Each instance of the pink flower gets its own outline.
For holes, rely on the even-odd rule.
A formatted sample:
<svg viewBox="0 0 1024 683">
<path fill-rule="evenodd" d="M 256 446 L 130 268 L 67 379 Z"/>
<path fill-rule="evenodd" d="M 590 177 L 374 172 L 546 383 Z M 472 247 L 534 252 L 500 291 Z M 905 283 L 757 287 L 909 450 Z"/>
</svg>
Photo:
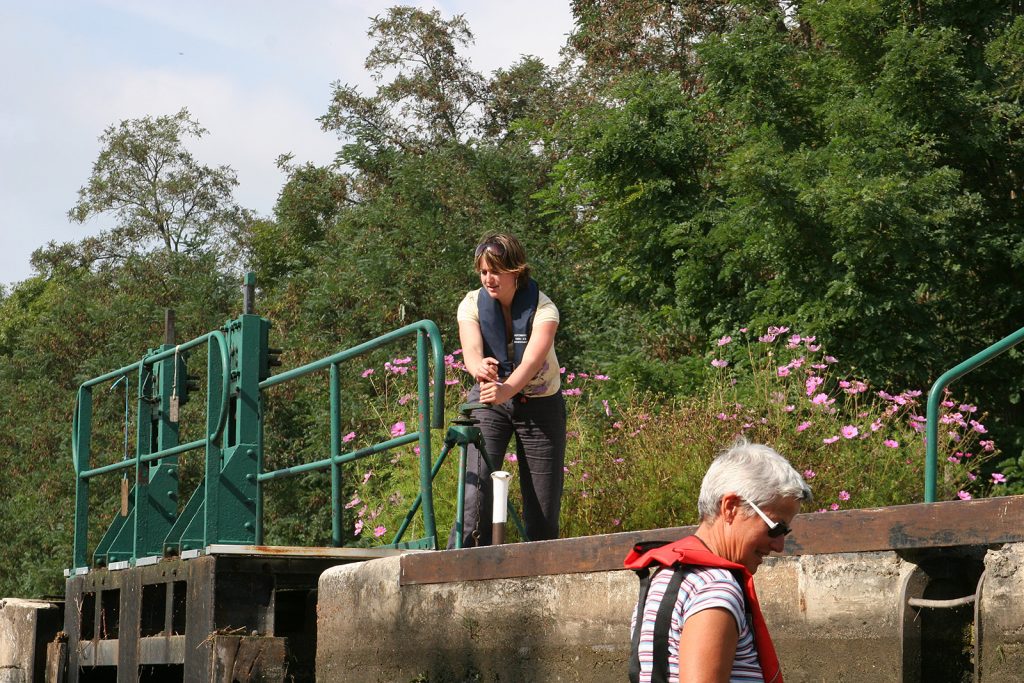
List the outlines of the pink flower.
<svg viewBox="0 0 1024 683">
<path fill-rule="evenodd" d="M 354 534 L 359 535 L 363 529 L 364 525 L 362 519 L 357 519 L 354 526 Z"/>
<path fill-rule="evenodd" d="M 728 366 L 728 361 L 721 359 L 715 359 L 711 361 L 711 365 L 716 368 L 723 368 Z"/>
<path fill-rule="evenodd" d="M 795 405 L 786 405 L 783 409 L 785 413 L 790 413 L 795 411 Z"/>
<path fill-rule="evenodd" d="M 850 494 L 847 490 L 843 490 L 839 492 L 838 496 L 841 501 L 846 501 L 850 500 Z"/>
<path fill-rule="evenodd" d="M 808 469 L 804 471 L 803 475 L 805 479 L 813 479 L 816 475 L 817 474 L 813 471 L 814 470 Z"/>
<path fill-rule="evenodd" d="M 971 494 L 963 490 L 959 490 L 957 494 L 960 500 L 971 500 L 972 498 Z"/>
<path fill-rule="evenodd" d="M 504 459 L 508 462 L 513 462 L 511 463 L 517 462 L 517 456 L 515 453 L 509 452 L 505 454 L 505 458 Z"/>
<path fill-rule="evenodd" d="M 606 416 L 611 416 L 611 413 L 608 400 L 602 400 L 602 402 Z"/>
<path fill-rule="evenodd" d="M 998 484 L 1006 483 L 1006 478 L 1003 474 L 996 472 L 992 472 L 991 476 L 993 483 Z"/>
<path fill-rule="evenodd" d="M 448 386 L 452 386 L 458 384 L 459 384 L 459 380 L 455 379 L 446 379 L 445 381 L 445 385 Z"/>
<path fill-rule="evenodd" d="M 357 493 L 349 502 L 344 505 L 344 509 L 351 509 L 358 505 L 362 502 Z"/>
<path fill-rule="evenodd" d="M 946 460 L 954 464 L 958 464 L 960 463 L 960 459 L 958 457 L 954 456 L 949 456 Z"/>
<path fill-rule="evenodd" d="M 418 446 L 414 446 L 413 451 L 413 453 L 417 456 L 419 456 L 421 452 L 420 446 L 416 445 Z"/>
<path fill-rule="evenodd" d="M 891 439 L 887 439 L 882 443 L 886 446 L 890 448 L 899 448 L 899 442 L 895 440 Z"/>
<path fill-rule="evenodd" d="M 793 349 L 800 345 L 801 341 L 801 336 L 794 333 L 787 341 L 787 348 Z"/>
<path fill-rule="evenodd" d="M 353 430 L 342 437 L 342 443 L 348 443 L 355 439 L 356 435 Z"/>
<path fill-rule="evenodd" d="M 838 362 L 838 360 L 834 357 L 830 355 L 826 355 L 824 358 L 825 362 L 829 364 L 834 364 Z"/>
<path fill-rule="evenodd" d="M 790 368 L 787 366 L 781 366 L 777 368 L 777 375 L 780 377 L 787 377 L 790 373 Z"/>
<path fill-rule="evenodd" d="M 717 346 L 721 347 L 728 344 L 732 341 L 732 337 L 727 335 L 717 340 Z"/>
<path fill-rule="evenodd" d="M 625 462 L 624 458 L 620 458 L 615 458 L 613 459 L 613 463 L 620 464 Z"/>
<path fill-rule="evenodd" d="M 813 375 L 805 380 L 806 395 L 809 396 L 813 395 L 819 386 L 824 382 L 823 378 Z"/>
<path fill-rule="evenodd" d="M 393 438 L 401 436 L 406 433 L 406 423 L 403 421 L 398 421 L 390 428 L 390 433 Z"/>
<path fill-rule="evenodd" d="M 823 439 L 823 443 L 826 444 L 830 444 L 834 443 L 840 439 L 839 435 L 827 438 Z"/>
<path fill-rule="evenodd" d="M 819 393 L 812 398 L 812 403 L 820 405 L 826 405 L 831 403 L 834 401 L 830 401 L 826 393 Z"/>
<path fill-rule="evenodd" d="M 559 373 L 561 374 L 565 374 L 566 370 L 567 369 L 563 366 L 559 368 Z"/>
<path fill-rule="evenodd" d="M 567 389 L 562 391 L 563 396 L 579 396 L 583 391 L 579 388 L 574 388 L 572 389 Z"/>
<path fill-rule="evenodd" d="M 361 373 L 361 377 L 365 378 L 374 373 L 374 369 L 372 368 L 367 368 Z"/>
<path fill-rule="evenodd" d="M 977 411 L 977 406 L 970 404 L 961 404 L 958 409 L 963 412 L 972 413 Z"/>
<path fill-rule="evenodd" d="M 987 428 L 982 424 L 975 420 L 970 420 L 970 424 L 973 429 L 977 432 L 982 434 L 987 433 Z"/>
<path fill-rule="evenodd" d="M 612 521 L 613 526 L 620 526 L 621 524 L 621 519 L 615 517 Z"/>
<path fill-rule="evenodd" d="M 617 421 L 612 424 L 612 428 L 615 429 L 621 429 L 623 425 L 622 426 L 622 422 L 618 421 Z"/>
<path fill-rule="evenodd" d="M 775 341 L 777 335 L 769 334 L 759 336 L 758 341 L 764 343 L 771 343 Z"/>
<path fill-rule="evenodd" d="M 716 417 L 717 419 L 722 421 L 729 420 L 730 416 L 723 412 L 720 412 Z"/>
<path fill-rule="evenodd" d="M 870 424 L 870 430 L 873 432 L 877 432 L 882 426 L 882 419 L 878 418 Z"/>
<path fill-rule="evenodd" d="M 812 423 L 809 421 L 805 421 L 796 426 L 796 430 L 798 433 L 803 431 L 810 427 Z"/>
<path fill-rule="evenodd" d="M 370 470 L 369 470 L 363 475 L 362 482 L 364 484 L 372 477 L 374 473 L 372 469 Z"/>
<path fill-rule="evenodd" d="M 597 374 L 593 376 L 593 379 L 599 381 L 607 381 L 611 378 L 607 375 L 601 374 Z"/>
<path fill-rule="evenodd" d="M 994 441 L 990 440 L 979 440 L 979 445 L 987 452 L 993 452 L 995 448 Z"/>
<path fill-rule="evenodd" d="M 408 356 L 403 358 L 397 358 L 392 361 L 394 365 L 400 365 L 409 364 L 412 359 Z"/>
<path fill-rule="evenodd" d="M 382 525 L 377 525 L 374 530 L 374 537 L 379 538 L 386 533 L 386 527 Z"/>
<path fill-rule="evenodd" d="M 841 428 L 841 433 L 843 437 L 847 439 L 851 439 L 855 437 L 860 433 L 857 427 L 852 425 L 848 425 Z"/>
<path fill-rule="evenodd" d="M 832 503 L 829 507 L 830 510 L 835 511 L 839 510 L 840 506 L 836 503 Z"/>
</svg>

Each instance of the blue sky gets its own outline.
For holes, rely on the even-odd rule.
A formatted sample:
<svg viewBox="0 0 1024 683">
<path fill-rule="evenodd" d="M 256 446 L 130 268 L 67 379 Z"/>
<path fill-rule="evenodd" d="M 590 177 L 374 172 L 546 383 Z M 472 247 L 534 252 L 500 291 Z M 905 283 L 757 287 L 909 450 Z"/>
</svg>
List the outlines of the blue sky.
<svg viewBox="0 0 1024 683">
<path fill-rule="evenodd" d="M 184 106 L 210 132 L 189 148 L 203 163 L 231 165 L 239 175 L 236 200 L 263 215 L 270 212 L 284 178 L 273 163 L 279 154 L 292 152 L 297 162 L 329 163 L 340 144 L 335 136 L 321 131 L 315 119 L 326 111 L 334 80 L 355 84 L 370 92 L 371 83 L 362 66 L 370 45 L 366 35 L 370 19 L 397 2 L 367 0 L 0 0 L 0 193 L 0 284 L 12 284 L 31 276 L 30 252 L 50 241 L 72 241 L 109 227 L 108 218 L 96 218 L 81 226 L 65 218 L 99 151 L 98 137 L 106 127 L 124 119 L 175 113 Z M 444 16 L 464 14 L 477 39 L 469 54 L 476 68 L 487 73 L 511 64 L 524 54 L 536 55 L 553 65 L 573 25 L 568 0 L 500 0 L 409 2 L 403 3 L 440 10 Z"/>
</svg>

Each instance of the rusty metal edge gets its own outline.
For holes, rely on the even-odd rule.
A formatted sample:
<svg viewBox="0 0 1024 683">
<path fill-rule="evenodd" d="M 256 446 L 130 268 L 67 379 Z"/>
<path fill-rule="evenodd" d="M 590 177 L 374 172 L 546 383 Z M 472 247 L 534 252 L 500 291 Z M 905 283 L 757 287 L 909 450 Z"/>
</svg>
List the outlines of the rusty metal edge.
<svg viewBox="0 0 1024 683">
<path fill-rule="evenodd" d="M 804 513 L 796 517 L 783 556 L 916 549 L 995 544 L 1024 541 L 1024 496 L 1004 497 L 819 513 Z M 401 557 L 400 585 L 410 585 L 618 570 L 632 545 L 641 541 L 663 540 L 671 541 L 691 533 L 696 527 L 686 526 L 479 548 L 409 554 Z"/>
</svg>

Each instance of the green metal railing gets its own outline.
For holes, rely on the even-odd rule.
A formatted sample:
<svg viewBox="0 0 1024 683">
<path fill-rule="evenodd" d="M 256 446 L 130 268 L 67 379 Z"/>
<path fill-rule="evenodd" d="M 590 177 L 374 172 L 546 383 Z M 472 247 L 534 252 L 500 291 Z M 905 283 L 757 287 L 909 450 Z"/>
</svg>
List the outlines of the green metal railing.
<svg viewBox="0 0 1024 683">
<path fill-rule="evenodd" d="M 179 346 L 166 345 L 135 363 L 84 382 L 78 389 L 72 427 L 73 464 L 76 480 L 76 507 L 73 552 L 74 566 L 81 567 L 87 564 L 87 546 L 90 479 L 111 472 L 134 470 L 134 483 L 131 493 L 133 513 L 116 517 L 94 553 L 105 558 L 111 550 L 117 560 L 126 554 L 133 558 L 161 552 L 163 537 L 154 544 L 154 530 L 169 532 L 174 513 L 170 510 L 177 498 L 177 455 L 203 447 L 209 449 L 221 432 L 228 414 L 228 348 L 224 333 L 218 329 Z M 219 381 L 220 387 L 207 386 L 207 413 L 211 418 L 205 438 L 183 444 L 177 444 L 177 428 L 165 420 L 158 420 L 157 434 L 153 434 L 153 413 L 164 414 L 168 409 L 168 400 L 173 392 L 162 382 L 162 396 L 156 398 L 151 394 L 155 377 L 170 377 L 175 369 L 166 367 L 191 349 L 205 344 L 209 345 L 210 382 Z M 135 457 L 95 468 L 91 468 L 92 392 L 95 386 L 129 379 L 134 374 L 137 378 L 137 429 Z M 143 464 L 157 463 L 156 467 L 144 471 Z M 150 450 L 155 441 L 158 450 Z M 217 412 L 213 418 L 214 402 Z M 148 505 L 139 506 L 144 499 Z"/>
<path fill-rule="evenodd" d="M 929 393 L 927 406 L 925 484 L 925 502 L 935 502 L 937 490 L 938 415 L 944 389 L 951 383 L 1009 349 L 1024 340 L 1024 327 L 1016 332 L 995 343 L 949 370 L 939 377 L 933 385 Z"/>
<path fill-rule="evenodd" d="M 435 323 L 424 319 L 354 347 L 264 380 L 259 385 L 261 391 L 314 372 L 330 368 L 330 457 L 313 462 L 282 469 L 259 473 L 259 483 L 330 468 L 332 492 L 332 542 L 337 546 L 342 544 L 342 507 L 340 503 L 342 484 L 341 465 L 418 441 L 420 449 L 419 460 L 420 494 L 409 513 L 410 518 L 422 504 L 426 538 L 422 540 L 436 546 L 436 530 L 433 506 L 430 428 L 442 428 L 445 396 L 444 356 L 439 331 Z M 346 453 L 342 452 L 340 364 L 414 333 L 417 340 L 417 374 L 418 430 L 374 445 Z M 434 395 L 431 411 L 427 348 L 428 341 L 432 352 Z M 404 523 L 396 534 L 391 545 L 398 545 L 407 527 Z M 260 524 L 257 530 L 258 542 L 262 542 L 262 511 L 256 516 Z"/>
<path fill-rule="evenodd" d="M 121 514 L 116 515 L 92 553 L 95 565 L 137 561 L 141 557 L 178 554 L 216 544 L 250 544 L 263 542 L 263 485 L 269 481 L 330 468 L 332 499 L 332 543 L 342 545 L 342 465 L 418 441 L 420 493 L 391 544 L 398 547 L 413 516 L 422 509 L 425 538 L 401 544 L 405 547 L 437 547 L 432 482 L 437 468 L 432 468 L 431 428 L 442 428 L 445 395 L 444 356 L 439 329 L 433 321 L 422 320 L 328 357 L 271 377 L 277 351 L 268 347 L 269 320 L 247 312 L 224 326 L 181 345 L 168 343 L 147 353 L 140 361 L 86 381 L 78 389 L 72 429 L 72 456 L 77 490 L 73 558 L 74 568 L 88 567 L 88 546 L 90 481 L 102 475 L 124 472 Z M 345 362 L 407 337 L 416 336 L 418 430 L 346 453 L 342 451 L 340 365 Z M 325 459 L 273 471 L 263 471 L 263 397 L 267 389 L 323 369 L 330 371 L 330 455 Z M 137 377 L 135 457 L 127 453 L 128 395 L 125 410 L 126 450 L 122 461 L 96 466 L 92 465 L 93 391 L 98 385 L 126 382 Z M 191 387 L 186 370 L 189 352 L 205 344 L 208 348 L 204 438 L 179 444 L 178 407 L 186 402 Z M 203 448 L 205 457 L 202 480 L 182 509 L 178 511 L 178 455 Z M 246 286 L 254 287 L 254 278 L 249 275 Z M 168 335 L 173 340 L 173 317 Z M 130 487 L 127 473 L 135 472 Z"/>
</svg>

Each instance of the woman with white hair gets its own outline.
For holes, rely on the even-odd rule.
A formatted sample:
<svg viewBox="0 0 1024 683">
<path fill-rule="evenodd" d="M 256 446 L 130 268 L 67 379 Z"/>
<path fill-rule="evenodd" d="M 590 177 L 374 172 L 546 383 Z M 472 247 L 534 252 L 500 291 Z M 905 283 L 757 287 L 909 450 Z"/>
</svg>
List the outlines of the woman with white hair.
<svg viewBox="0 0 1024 683">
<path fill-rule="evenodd" d="M 713 461 L 703 479 L 698 501 L 700 522 L 695 534 L 669 544 L 638 544 L 626 559 L 625 566 L 638 571 L 641 577 L 641 595 L 634 615 L 630 676 L 631 683 L 676 683 L 752 681 L 782 683 L 781 670 L 754 591 L 753 575 L 768 554 L 782 552 L 785 538 L 802 503 L 812 500 L 810 487 L 783 457 L 768 446 L 749 443 L 742 437 Z"/>
</svg>

